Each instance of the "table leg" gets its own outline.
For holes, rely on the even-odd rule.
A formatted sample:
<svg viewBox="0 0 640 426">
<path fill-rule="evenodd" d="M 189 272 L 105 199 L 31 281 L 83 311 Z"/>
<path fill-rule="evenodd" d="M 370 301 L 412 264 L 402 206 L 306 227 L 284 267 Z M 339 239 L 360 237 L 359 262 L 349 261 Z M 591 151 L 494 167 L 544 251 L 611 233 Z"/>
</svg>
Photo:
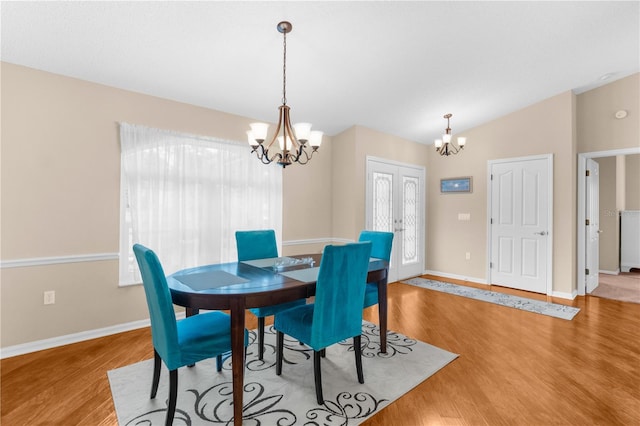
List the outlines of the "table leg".
<svg viewBox="0 0 640 426">
<path fill-rule="evenodd" d="M 245 360 L 244 340 L 245 320 L 245 309 L 243 300 L 233 300 L 230 308 L 231 314 L 231 337 L 232 359 L 233 400 L 234 426 L 242 426 L 244 372 Z"/>
<path fill-rule="evenodd" d="M 380 335 L 380 349 L 381 353 L 387 353 L 387 278 L 385 278 L 377 282 L 378 294 L 378 307 L 379 313 Z"/>
</svg>

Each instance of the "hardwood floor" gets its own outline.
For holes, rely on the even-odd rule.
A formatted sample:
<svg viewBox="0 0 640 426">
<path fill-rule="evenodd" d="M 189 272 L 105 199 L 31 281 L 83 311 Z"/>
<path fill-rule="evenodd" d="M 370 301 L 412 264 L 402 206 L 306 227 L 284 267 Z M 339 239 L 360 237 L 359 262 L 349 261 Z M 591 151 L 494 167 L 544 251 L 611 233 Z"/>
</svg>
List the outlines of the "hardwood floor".
<svg viewBox="0 0 640 426">
<path fill-rule="evenodd" d="M 389 285 L 389 328 L 460 355 L 460 357 L 366 422 L 368 426 L 448 424 L 453 425 L 640 425 L 640 305 L 588 296 L 570 302 L 562 299 L 549 300 L 578 307 L 582 310 L 571 322 L 398 283 Z M 149 328 L 1 360 L 1 424 L 6 425 L 117 425 L 106 371 L 149 358 L 152 354 Z M 545 300 L 546 296 L 493 287 L 492 290 Z M 365 310 L 365 319 L 378 322 L 375 307 Z M 247 327 L 255 328 L 255 317 L 247 314 Z"/>
</svg>

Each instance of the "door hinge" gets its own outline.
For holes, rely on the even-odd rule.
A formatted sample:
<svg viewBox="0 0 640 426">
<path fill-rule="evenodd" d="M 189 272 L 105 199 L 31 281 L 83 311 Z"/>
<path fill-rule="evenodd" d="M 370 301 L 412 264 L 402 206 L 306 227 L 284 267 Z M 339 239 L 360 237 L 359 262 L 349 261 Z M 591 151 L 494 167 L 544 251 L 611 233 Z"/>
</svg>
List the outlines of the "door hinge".
<svg viewBox="0 0 640 426">
<path fill-rule="evenodd" d="M 490 222 L 490 224 L 493 224 L 493 220 L 491 217 Z"/>
<path fill-rule="evenodd" d="M 493 263 L 491 261 L 490 263 L 490 269 L 494 268 L 493 267 Z"/>
<path fill-rule="evenodd" d="M 586 170 L 586 176 L 589 177 L 590 175 L 590 170 Z"/>
<path fill-rule="evenodd" d="M 590 220 L 589 219 L 585 219 L 587 220 L 585 221 L 587 226 L 590 225 Z"/>
<path fill-rule="evenodd" d="M 585 270 L 585 275 L 589 275 L 590 272 L 588 268 L 586 269 Z"/>
<path fill-rule="evenodd" d="M 493 180 L 493 174 L 490 175 L 490 180 Z"/>
</svg>

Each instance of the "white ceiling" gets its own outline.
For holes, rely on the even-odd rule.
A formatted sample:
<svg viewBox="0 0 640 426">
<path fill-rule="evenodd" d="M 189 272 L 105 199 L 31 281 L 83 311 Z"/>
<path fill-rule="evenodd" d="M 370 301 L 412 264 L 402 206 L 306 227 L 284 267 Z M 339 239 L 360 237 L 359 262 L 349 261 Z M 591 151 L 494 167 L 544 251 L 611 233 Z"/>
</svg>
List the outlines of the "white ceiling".
<svg viewBox="0 0 640 426">
<path fill-rule="evenodd" d="M 570 89 L 578 93 L 640 71 L 640 1 L 505 2 L 5 2 L 1 4 L 1 60 L 7 62 L 267 121 L 275 122 L 282 95 L 282 35 L 276 31 L 277 22 L 288 19 L 294 26 L 287 38 L 287 96 L 293 121 L 308 121 L 332 136 L 356 124 L 422 143 L 431 143 L 446 127 L 445 113 L 454 113 L 450 123 L 455 134 Z"/>
</svg>

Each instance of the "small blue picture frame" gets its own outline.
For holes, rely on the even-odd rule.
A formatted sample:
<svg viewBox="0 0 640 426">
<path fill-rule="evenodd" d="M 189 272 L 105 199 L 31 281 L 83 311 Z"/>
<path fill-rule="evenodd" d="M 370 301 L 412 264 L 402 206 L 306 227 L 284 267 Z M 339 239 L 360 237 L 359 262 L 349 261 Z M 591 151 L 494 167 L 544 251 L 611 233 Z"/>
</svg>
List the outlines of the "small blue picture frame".
<svg viewBox="0 0 640 426">
<path fill-rule="evenodd" d="M 472 177 L 458 177 L 456 178 L 441 179 L 440 187 L 441 193 L 472 193 Z"/>
</svg>

